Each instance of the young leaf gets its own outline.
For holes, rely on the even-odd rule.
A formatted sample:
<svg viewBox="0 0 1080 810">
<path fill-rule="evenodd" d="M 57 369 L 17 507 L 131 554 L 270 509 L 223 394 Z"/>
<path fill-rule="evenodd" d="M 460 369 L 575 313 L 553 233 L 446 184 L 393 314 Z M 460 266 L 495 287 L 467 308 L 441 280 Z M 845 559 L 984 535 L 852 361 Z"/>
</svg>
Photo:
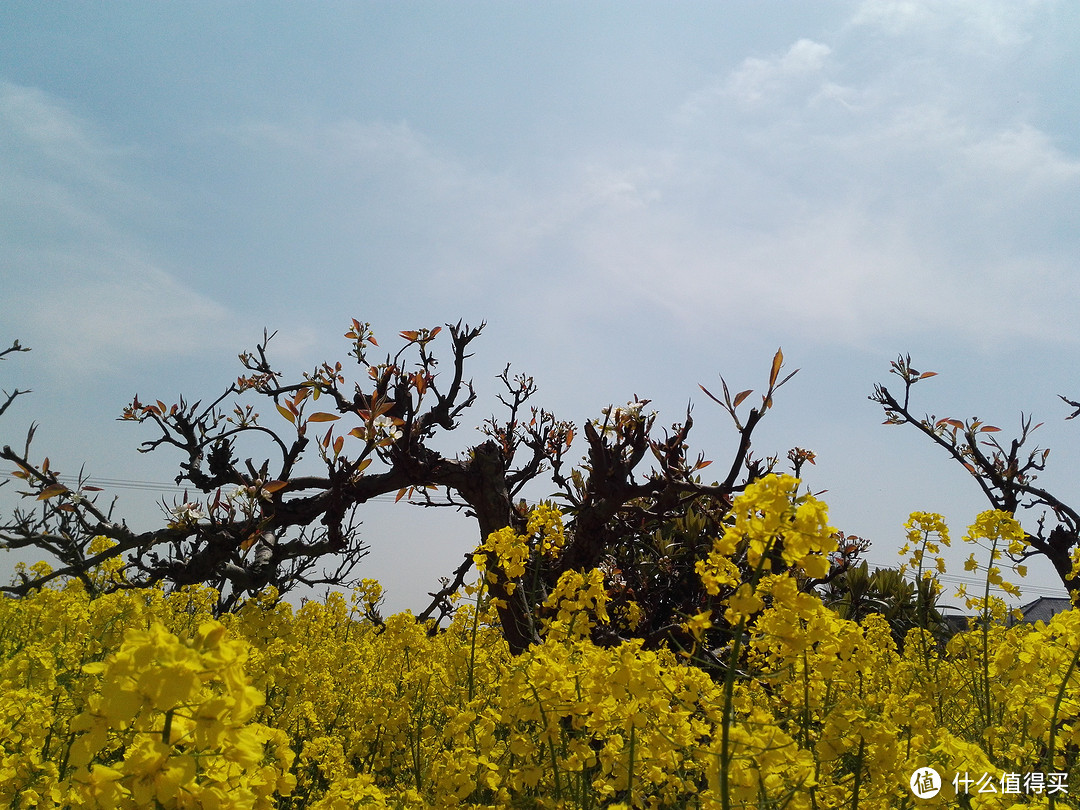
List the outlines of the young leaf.
<svg viewBox="0 0 1080 810">
<path fill-rule="evenodd" d="M 68 493 L 69 489 L 64 485 L 57 483 L 49 486 L 42 490 L 37 497 L 38 500 L 46 500 L 61 494 Z"/>
<path fill-rule="evenodd" d="M 719 399 L 708 390 L 704 386 L 699 384 L 699 388 L 717 404 L 724 405 L 724 402 Z"/>
<path fill-rule="evenodd" d="M 779 348 L 774 356 L 770 373 L 769 383 L 770 387 L 773 387 L 778 377 L 779 372 L 783 362 L 783 357 L 782 350 Z"/>
<path fill-rule="evenodd" d="M 296 418 L 293 412 L 289 409 L 279 404 L 275 405 L 280 414 L 289 421 L 294 424 L 296 423 Z"/>
<path fill-rule="evenodd" d="M 288 484 L 288 482 L 283 480 L 273 480 L 262 485 L 262 491 L 272 494 L 284 489 Z"/>
<path fill-rule="evenodd" d="M 737 394 L 734 399 L 732 405 L 733 408 L 737 408 L 749 395 L 753 393 L 752 389 L 748 389 Z"/>
<path fill-rule="evenodd" d="M 311 415 L 307 421 L 312 422 L 328 422 L 340 419 L 339 415 L 323 412 L 319 412 Z"/>
<path fill-rule="evenodd" d="M 790 373 L 782 380 L 777 384 L 776 389 L 783 385 L 793 377 L 797 374 L 800 369 L 796 369 Z"/>
<path fill-rule="evenodd" d="M 344 442 L 344 436 L 338 436 L 334 442 L 334 453 L 335 457 L 341 454 Z"/>
</svg>

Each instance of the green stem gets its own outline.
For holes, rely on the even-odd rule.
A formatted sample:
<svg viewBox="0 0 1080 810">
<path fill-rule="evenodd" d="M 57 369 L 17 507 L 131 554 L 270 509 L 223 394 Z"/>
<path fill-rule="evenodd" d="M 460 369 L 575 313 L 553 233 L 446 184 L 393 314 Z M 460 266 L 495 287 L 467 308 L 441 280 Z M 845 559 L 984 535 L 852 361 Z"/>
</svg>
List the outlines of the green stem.
<svg viewBox="0 0 1080 810">
<path fill-rule="evenodd" d="M 730 739 L 730 732 L 733 719 L 733 693 L 742 636 L 747 620 L 743 618 L 735 630 L 729 662 L 725 675 L 724 684 L 723 715 L 721 729 L 720 779 L 721 810 L 730 810 L 730 789 L 728 776 L 731 762 Z"/>
<path fill-rule="evenodd" d="M 1080 645 L 1078 645 L 1057 693 L 1052 714 L 1046 761 L 1046 768 L 1053 772 L 1057 731 L 1058 727 L 1057 723 L 1061 705 L 1070 679 L 1080 660 Z M 1054 794 L 1049 794 L 1048 797 L 1050 810 L 1054 810 L 1056 806 L 1056 798 Z"/>
<path fill-rule="evenodd" d="M 856 760 L 856 766 L 854 779 L 851 810 L 858 810 L 859 802 L 859 797 L 862 779 L 863 761 L 865 749 L 865 738 L 860 736 L 860 744 Z"/>
</svg>

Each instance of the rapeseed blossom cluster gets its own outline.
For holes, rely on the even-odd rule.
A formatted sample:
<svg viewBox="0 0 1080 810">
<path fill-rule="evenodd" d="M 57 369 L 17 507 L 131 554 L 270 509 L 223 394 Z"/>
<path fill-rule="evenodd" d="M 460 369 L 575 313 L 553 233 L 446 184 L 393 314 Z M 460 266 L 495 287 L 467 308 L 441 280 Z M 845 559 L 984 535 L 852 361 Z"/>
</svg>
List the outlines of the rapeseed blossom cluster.
<svg viewBox="0 0 1080 810">
<path fill-rule="evenodd" d="M 91 599 L 77 580 L 19 599 L 0 599 L 0 806 L 15 808 L 280 808 L 284 810 L 352 810 L 356 808 L 791 808 L 975 807 L 980 808 L 1075 807 L 1080 736 L 1080 611 L 1067 611 L 1046 624 L 1013 624 L 987 587 L 971 628 L 943 642 L 917 627 L 899 645 L 885 619 L 875 614 L 859 623 L 843 619 L 806 588 L 806 579 L 818 576 L 832 536 L 823 502 L 799 493 L 795 478 L 763 478 L 736 498 L 729 527 L 697 569 L 718 610 L 685 617 L 687 630 L 701 641 L 727 631 L 727 643 L 710 651 L 712 667 L 640 640 L 599 644 L 592 630 L 609 621 L 604 571 L 566 572 L 547 596 L 540 643 L 511 656 L 483 588 L 443 628 L 421 625 L 410 613 L 379 617 L 380 586 L 368 579 L 353 593 L 290 606 L 269 589 L 218 620 L 212 616 L 217 594 L 208 589 L 121 591 Z M 508 530 L 490 535 L 476 557 L 509 577 L 522 576 L 530 547 L 557 556 L 563 534 L 557 509 L 535 509 L 524 535 Z M 988 547 L 987 569 L 996 567 L 994 551 L 1017 547 L 1023 534 L 1007 514 L 983 513 L 965 538 Z M 933 556 L 948 532 L 939 516 L 919 513 L 908 526 L 912 545 Z M 945 777 L 942 792 L 933 799 L 915 799 L 908 784 L 915 771 L 930 766 Z M 987 775 L 997 790 L 956 795 L 953 774 Z M 1003 790 L 1033 772 L 1057 776 L 1037 790 Z M 912 561 L 936 578 L 938 564 Z"/>
</svg>

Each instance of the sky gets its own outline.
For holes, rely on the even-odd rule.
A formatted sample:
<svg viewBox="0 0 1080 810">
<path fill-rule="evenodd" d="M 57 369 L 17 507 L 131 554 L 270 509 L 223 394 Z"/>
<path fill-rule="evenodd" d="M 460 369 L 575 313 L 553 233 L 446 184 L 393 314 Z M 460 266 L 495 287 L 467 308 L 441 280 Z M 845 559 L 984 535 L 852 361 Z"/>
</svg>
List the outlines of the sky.
<svg viewBox="0 0 1080 810">
<path fill-rule="evenodd" d="M 899 353 L 938 375 L 917 387 L 914 410 L 959 418 L 978 416 L 1012 437 L 1024 412 L 1045 423 L 1034 438 L 1053 451 L 1040 483 L 1067 500 L 1077 489 L 1078 425 L 1057 395 L 1080 398 L 1074 363 L 1080 338 L 1080 283 L 1080 5 L 1052 0 L 593 3 L 42 3 L 7 0 L 0 13 L 0 344 L 17 338 L 33 351 L 0 361 L 0 388 L 32 388 L 0 420 L 0 441 L 18 447 L 32 421 L 39 424 L 31 455 L 64 472 L 113 481 L 118 513 L 139 530 L 159 524 L 180 459 L 166 451 L 138 454 L 151 429 L 115 421 L 129 399 L 212 399 L 241 372 L 236 356 L 276 329 L 270 357 L 292 375 L 348 356 L 343 334 L 352 317 L 371 323 L 384 348 L 404 329 L 486 321 L 469 368 L 479 401 L 445 446 L 453 453 L 477 441 L 474 428 L 498 408 L 496 375 L 506 366 L 535 377 L 538 404 L 579 425 L 608 405 L 646 397 L 668 425 L 693 407 L 691 445 L 726 470 L 738 438 L 727 417 L 697 386 L 763 389 L 777 347 L 797 374 L 782 390 L 754 438 L 761 457 L 805 446 L 818 456 L 805 481 L 829 503 L 834 526 L 872 540 L 871 565 L 895 565 L 909 511 L 937 511 L 949 518 L 955 545 L 985 503 L 970 475 L 911 428 L 887 427 L 868 396 Z M 384 581 L 391 609 L 416 609 L 477 540 L 473 523 L 448 511 L 374 502 L 360 517 L 371 552 L 361 573 Z M 1047 567 L 1032 566 L 1024 597 L 1064 594 Z M 959 582 L 966 551 L 954 550 L 949 569 Z M 16 498 L 12 484 L 0 490 L 0 507 L 10 510 Z M 0 553 L 0 574 L 15 556 Z"/>
</svg>

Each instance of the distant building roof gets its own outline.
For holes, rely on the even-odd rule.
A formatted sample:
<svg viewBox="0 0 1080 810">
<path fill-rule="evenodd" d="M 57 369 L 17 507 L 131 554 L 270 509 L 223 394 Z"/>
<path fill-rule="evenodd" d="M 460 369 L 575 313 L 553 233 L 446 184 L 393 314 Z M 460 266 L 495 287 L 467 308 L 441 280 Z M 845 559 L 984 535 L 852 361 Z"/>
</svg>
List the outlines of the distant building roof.
<svg viewBox="0 0 1080 810">
<path fill-rule="evenodd" d="M 1068 597 L 1039 597 L 1039 598 L 1019 608 L 1022 615 L 1021 621 L 1025 623 L 1034 623 L 1038 621 L 1049 622 L 1053 616 L 1061 612 L 1071 609 L 1072 603 Z"/>
</svg>

